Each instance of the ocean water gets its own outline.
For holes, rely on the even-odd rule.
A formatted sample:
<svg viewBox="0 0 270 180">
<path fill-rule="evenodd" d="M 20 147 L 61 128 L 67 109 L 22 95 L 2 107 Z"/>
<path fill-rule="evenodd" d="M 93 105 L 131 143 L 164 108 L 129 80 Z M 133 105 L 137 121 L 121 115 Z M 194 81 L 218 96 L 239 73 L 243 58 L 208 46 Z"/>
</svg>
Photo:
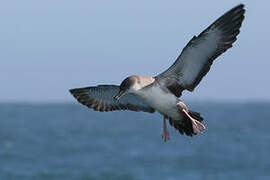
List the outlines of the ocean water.
<svg viewBox="0 0 270 180">
<path fill-rule="evenodd" d="M 270 180 L 270 103 L 187 103 L 195 111 L 199 111 L 205 119 L 207 130 L 203 134 L 190 138 L 179 134 L 173 128 L 169 128 L 171 139 L 166 143 L 161 140 L 162 118 L 158 113 L 152 114 L 123 111 L 111 113 L 101 113 L 92 111 L 78 104 L 0 104 L 0 180 L 108 180 L 112 179 L 119 180 L 177 180 L 182 179 L 195 180 L 199 179 L 216 180 L 248 180 L 252 179 L 261 180 Z"/>
</svg>

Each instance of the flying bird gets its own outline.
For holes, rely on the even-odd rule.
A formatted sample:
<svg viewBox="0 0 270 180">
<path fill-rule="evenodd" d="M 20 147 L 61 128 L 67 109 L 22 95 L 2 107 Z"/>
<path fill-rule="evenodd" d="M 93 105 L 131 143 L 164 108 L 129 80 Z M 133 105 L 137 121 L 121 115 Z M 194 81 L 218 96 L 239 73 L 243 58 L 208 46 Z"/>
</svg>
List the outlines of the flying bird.
<svg viewBox="0 0 270 180">
<path fill-rule="evenodd" d="M 152 113 L 158 111 L 163 117 L 163 130 L 162 137 L 165 142 L 169 139 L 169 133 L 167 127 L 166 120 L 169 120 L 170 125 L 179 131 L 180 134 L 184 134 L 191 136 L 201 133 L 206 129 L 202 123 L 203 119 L 199 113 L 191 110 L 179 99 L 183 90 L 193 91 L 203 78 L 208 72 L 214 60 L 232 46 L 240 32 L 240 28 L 244 18 L 245 9 L 243 4 L 240 4 L 223 15 L 201 33 L 197 36 L 193 37 L 184 48 L 174 63 L 166 70 L 155 77 L 134 75 L 125 78 L 120 85 L 101 85 L 81 88 L 71 89 L 70 92 L 80 103 L 96 111 L 108 112 L 107 111 L 123 110 L 140 111 Z"/>
</svg>

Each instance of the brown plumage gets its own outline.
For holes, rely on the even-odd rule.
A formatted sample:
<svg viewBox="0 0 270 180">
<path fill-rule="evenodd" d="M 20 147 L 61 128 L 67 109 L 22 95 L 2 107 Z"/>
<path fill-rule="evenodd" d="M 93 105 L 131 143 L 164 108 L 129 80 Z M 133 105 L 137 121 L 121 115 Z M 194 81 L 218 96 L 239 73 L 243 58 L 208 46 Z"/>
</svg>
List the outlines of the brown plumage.
<svg viewBox="0 0 270 180">
<path fill-rule="evenodd" d="M 183 49 L 183 50 L 172 66 L 168 69 L 162 73 L 156 76 L 157 81 L 164 84 L 170 91 L 178 97 L 180 97 L 183 90 L 193 91 L 202 79 L 209 71 L 212 64 L 215 59 L 231 47 L 236 40 L 237 36 L 240 32 L 240 28 L 242 24 L 244 17 L 245 10 L 244 9 L 244 5 L 240 4 L 234 8 L 229 11 L 219 18 L 201 33 L 197 36 L 194 36 Z M 195 62 L 201 68 L 193 69 Z M 189 73 L 193 73 L 195 77 L 190 78 Z M 199 52 L 201 54 L 195 54 Z"/>
<path fill-rule="evenodd" d="M 119 86 L 111 85 L 101 85 L 97 86 L 90 87 L 71 89 L 70 92 L 77 100 L 77 101 L 86 106 L 96 111 L 106 112 L 110 111 L 121 110 L 142 111 L 146 112 L 153 113 L 155 110 L 146 104 L 137 96 L 133 94 L 127 94 L 126 97 L 120 98 L 122 99 L 117 102 L 116 103 L 113 99 L 114 96 L 119 92 L 120 88 Z"/>
<path fill-rule="evenodd" d="M 182 121 L 176 121 L 171 118 L 169 118 L 169 122 L 171 126 L 175 128 L 179 133 L 183 135 L 185 133 L 187 135 L 192 137 L 193 136 L 197 134 L 193 132 L 192 124 L 189 117 L 186 115 L 185 114 Z M 200 121 L 201 122 L 203 121 L 203 117 L 200 116 L 200 113 L 189 110 L 189 115 L 190 115 L 195 119 Z"/>
<path fill-rule="evenodd" d="M 215 59 L 231 47 L 236 40 L 240 30 L 244 17 L 245 9 L 242 3 L 229 11 L 219 18 L 201 33 L 197 36 L 194 36 L 188 43 L 171 67 L 162 73 L 155 77 L 147 76 L 138 76 L 136 75 L 130 76 L 123 80 L 120 86 L 112 85 L 102 85 L 90 87 L 74 89 L 70 90 L 71 94 L 82 104 L 97 111 L 108 111 L 123 110 L 142 111 L 152 113 L 156 110 L 164 116 L 163 123 L 163 132 L 162 137 L 165 141 L 169 139 L 169 135 L 166 124 L 168 118 L 170 125 L 177 129 L 180 134 L 184 134 L 191 136 L 201 133 L 205 130 L 205 126 L 201 123 L 203 120 L 200 113 L 189 110 L 183 102 L 178 99 L 182 94 L 182 91 L 186 90 L 193 91 L 203 78 L 209 71 L 212 64 Z"/>
</svg>

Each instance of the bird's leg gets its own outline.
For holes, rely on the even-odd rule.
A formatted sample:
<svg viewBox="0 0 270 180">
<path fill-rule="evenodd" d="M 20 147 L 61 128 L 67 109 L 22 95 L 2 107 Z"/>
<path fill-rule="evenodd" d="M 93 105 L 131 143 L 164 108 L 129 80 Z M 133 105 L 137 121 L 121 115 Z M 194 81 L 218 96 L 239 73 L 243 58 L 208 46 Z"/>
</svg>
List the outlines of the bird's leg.
<svg viewBox="0 0 270 180">
<path fill-rule="evenodd" d="M 191 120 L 194 133 L 202 133 L 203 130 L 205 130 L 205 126 L 199 121 L 193 118 L 188 114 L 187 110 L 183 108 L 182 110 L 190 119 Z"/>
<path fill-rule="evenodd" d="M 167 139 L 168 141 L 170 137 L 169 138 L 169 134 L 166 123 L 166 118 L 164 115 L 163 122 L 163 129 L 162 138 L 166 143 Z"/>
</svg>

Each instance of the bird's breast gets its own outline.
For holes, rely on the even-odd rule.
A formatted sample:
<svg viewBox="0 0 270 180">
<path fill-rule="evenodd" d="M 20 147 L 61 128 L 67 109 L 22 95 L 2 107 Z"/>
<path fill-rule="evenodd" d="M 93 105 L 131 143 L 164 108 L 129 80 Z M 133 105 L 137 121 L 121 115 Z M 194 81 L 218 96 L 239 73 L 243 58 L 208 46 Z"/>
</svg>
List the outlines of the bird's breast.
<svg viewBox="0 0 270 180">
<path fill-rule="evenodd" d="M 169 92 L 167 92 L 162 89 L 158 86 L 153 86 L 153 87 L 142 90 L 141 91 L 139 94 L 140 97 L 149 105 L 153 108 L 160 112 L 160 113 L 168 115 L 170 117 L 175 118 L 179 116 L 179 109 L 177 109 L 176 105 L 179 101 L 179 99 L 174 95 Z"/>
</svg>

